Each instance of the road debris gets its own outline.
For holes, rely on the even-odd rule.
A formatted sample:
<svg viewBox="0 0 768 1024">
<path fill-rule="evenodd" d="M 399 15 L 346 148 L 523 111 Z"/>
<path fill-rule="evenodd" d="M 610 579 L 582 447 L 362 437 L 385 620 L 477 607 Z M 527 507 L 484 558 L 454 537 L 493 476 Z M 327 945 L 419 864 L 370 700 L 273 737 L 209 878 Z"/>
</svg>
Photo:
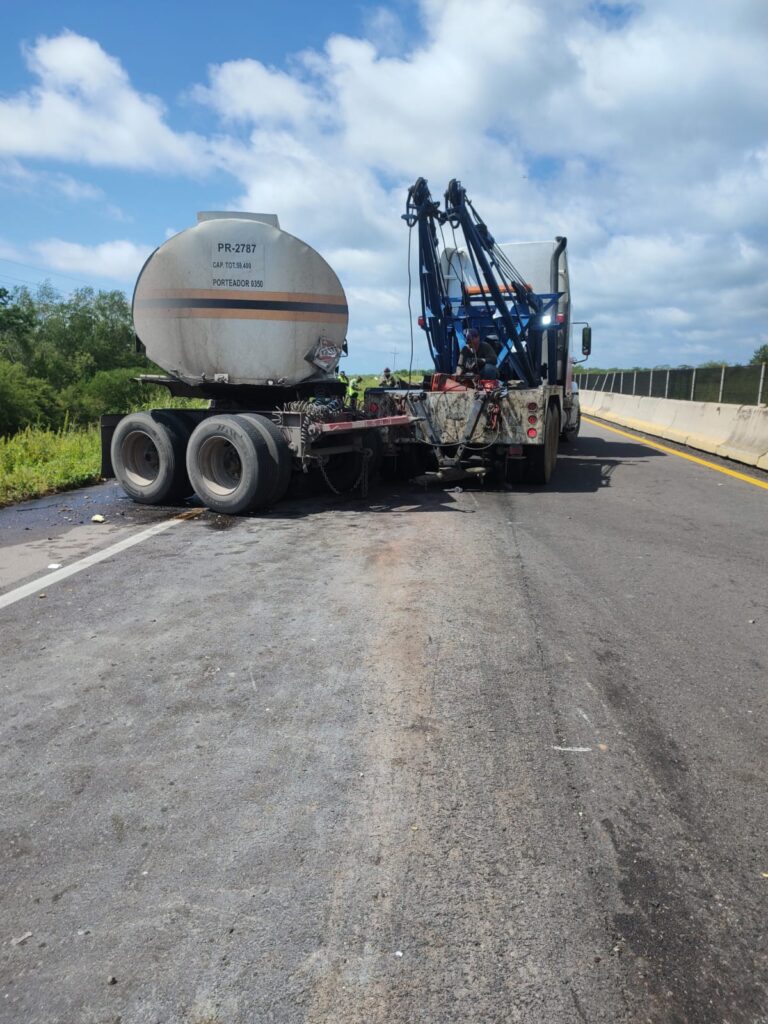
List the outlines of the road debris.
<svg viewBox="0 0 768 1024">
<path fill-rule="evenodd" d="M 104 523 L 106 520 L 105 516 L 100 514 L 96 514 L 92 516 L 91 521 L 95 523 Z"/>
<path fill-rule="evenodd" d="M 12 939 L 12 945 L 17 946 L 24 945 L 32 936 L 33 934 L 30 930 L 19 937 Z"/>
</svg>

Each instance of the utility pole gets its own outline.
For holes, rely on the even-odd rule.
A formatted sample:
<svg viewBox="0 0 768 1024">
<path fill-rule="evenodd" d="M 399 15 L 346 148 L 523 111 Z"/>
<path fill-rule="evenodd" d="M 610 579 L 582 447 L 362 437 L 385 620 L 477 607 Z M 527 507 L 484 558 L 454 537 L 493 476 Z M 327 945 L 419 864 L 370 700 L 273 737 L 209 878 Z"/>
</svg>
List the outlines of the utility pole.
<svg viewBox="0 0 768 1024">
<path fill-rule="evenodd" d="M 393 376 L 396 369 L 396 360 L 398 352 L 398 348 L 395 346 L 392 351 L 392 365 L 391 369 Z"/>
</svg>

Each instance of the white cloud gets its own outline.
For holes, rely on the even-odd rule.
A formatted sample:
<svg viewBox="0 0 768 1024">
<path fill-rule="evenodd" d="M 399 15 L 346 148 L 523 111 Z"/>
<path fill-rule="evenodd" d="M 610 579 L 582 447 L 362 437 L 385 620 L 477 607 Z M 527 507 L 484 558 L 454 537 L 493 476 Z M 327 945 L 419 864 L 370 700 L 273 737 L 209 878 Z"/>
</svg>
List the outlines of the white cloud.
<svg viewBox="0 0 768 1024">
<path fill-rule="evenodd" d="M 245 59 L 209 67 L 209 87 L 197 86 L 192 91 L 192 98 L 211 107 L 226 121 L 257 121 L 268 124 L 286 122 L 296 124 L 305 121 L 315 106 L 316 98 L 307 86 L 283 72 L 267 68 L 257 60 Z"/>
<path fill-rule="evenodd" d="M 1 238 L 0 239 L 0 260 L 6 261 L 12 263 L 19 263 L 23 258 L 23 252 L 19 247 Z"/>
<path fill-rule="evenodd" d="M 704 358 L 746 359 L 759 342 L 768 311 L 764 269 L 768 255 L 768 81 L 764 73 L 765 0 L 736 0 L 704 9 L 698 0 L 659 0 L 595 5 L 588 0 L 474 0 L 471 21 L 461 0 L 421 0 L 421 31 L 406 36 L 392 6 L 371 10 L 362 39 L 334 34 L 321 51 L 297 54 L 281 69 L 246 58 L 210 66 L 206 82 L 186 91 L 220 118 L 209 139 L 176 132 L 159 100 L 136 92 L 121 64 L 94 41 L 70 34 L 37 41 L 27 55 L 37 85 L 0 103 L 0 150 L 12 157 L 40 157 L 190 175 L 212 167 L 230 174 L 235 183 L 230 207 L 279 213 L 282 226 L 319 249 L 340 274 L 351 300 L 351 350 L 372 367 L 396 344 L 408 347 L 406 229 L 401 219 L 407 186 L 419 175 L 427 176 L 437 198 L 451 177 L 460 177 L 497 238 L 506 240 L 568 235 L 576 310 L 595 324 L 596 363 L 677 362 L 696 350 Z M 46 255 L 82 272 L 100 261 L 98 249 L 49 240 Z M 127 274 L 136 243 L 112 242 L 104 245 L 106 263 Z"/>
<path fill-rule="evenodd" d="M 25 53 L 28 66 L 40 81 L 31 90 L 0 101 L 0 153 L 21 157 L 52 158 L 103 166 L 113 166 L 193 173 L 206 163 L 202 140 L 190 134 L 176 134 L 164 122 L 164 107 L 155 97 L 142 95 L 135 91 L 120 63 L 104 51 L 97 42 L 69 32 L 54 38 L 41 37 Z"/>
<path fill-rule="evenodd" d="M 92 246 L 88 246 L 53 238 L 34 244 L 33 249 L 39 258 L 51 269 L 65 273 L 113 280 L 131 285 L 136 279 L 143 264 L 152 251 L 152 246 L 141 246 L 129 241 L 121 240 L 107 242 Z"/>
<path fill-rule="evenodd" d="M 375 8 L 364 10 L 364 35 L 375 45 L 377 52 L 383 55 L 392 56 L 400 55 L 407 47 L 408 38 L 404 27 L 397 13 L 388 8 L 380 6 Z"/>
<path fill-rule="evenodd" d="M 14 159 L 0 160 L 0 184 L 18 191 L 38 193 L 42 191 L 56 193 L 74 201 L 101 201 L 106 198 L 103 190 L 89 183 L 78 180 L 64 173 L 33 170 Z"/>
</svg>

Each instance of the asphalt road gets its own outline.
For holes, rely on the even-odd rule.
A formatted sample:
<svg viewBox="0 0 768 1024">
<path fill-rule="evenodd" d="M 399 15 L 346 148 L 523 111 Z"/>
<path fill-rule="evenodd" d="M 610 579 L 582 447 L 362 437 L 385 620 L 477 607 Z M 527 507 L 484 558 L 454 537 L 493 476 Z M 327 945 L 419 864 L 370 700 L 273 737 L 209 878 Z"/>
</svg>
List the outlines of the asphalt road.
<svg viewBox="0 0 768 1024">
<path fill-rule="evenodd" d="M 205 512 L 153 534 L 174 512 L 133 506 L 110 484 L 0 512 L 0 599 L 35 579 L 34 592 L 1 609 L 0 1021 L 28 1024 L 392 1024 L 618 1022 L 755 1024 L 768 1021 L 768 785 L 768 491 L 589 424 L 577 444 L 564 448 L 550 488 L 427 492 L 405 485 L 383 485 L 364 500 L 287 502 L 256 518 L 228 519 Z M 63 579 L 45 582 L 49 569 L 100 552 L 109 556 Z M 141 534 L 143 542 L 109 553 L 113 545 Z"/>
</svg>

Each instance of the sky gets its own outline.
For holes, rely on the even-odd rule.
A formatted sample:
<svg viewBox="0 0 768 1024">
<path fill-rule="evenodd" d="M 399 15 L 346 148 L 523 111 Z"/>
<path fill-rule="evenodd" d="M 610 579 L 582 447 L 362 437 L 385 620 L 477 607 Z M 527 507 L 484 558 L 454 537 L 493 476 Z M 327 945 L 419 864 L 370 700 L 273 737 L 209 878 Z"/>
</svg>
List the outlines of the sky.
<svg viewBox="0 0 768 1024">
<path fill-rule="evenodd" d="M 84 285 L 131 290 L 147 255 L 172 234 L 194 224 L 198 209 L 277 212 L 282 227 L 318 249 L 340 276 L 350 307 L 348 371 L 363 372 L 408 365 L 411 333 L 408 306 L 408 230 L 401 218 L 409 185 L 423 175 L 436 198 L 457 177 L 499 242 L 568 237 L 574 318 L 593 325 L 593 366 L 642 366 L 745 362 L 768 338 L 768 3 L 764 0 L 432 0 L 387 3 L 227 0 L 226 4 L 135 0 L 130 4 L 37 0 L 34 4 L 4 3 L 0 56 L 0 287 L 51 281 L 63 293 Z M 416 327 L 414 366 L 429 364 L 423 334 Z"/>
</svg>

